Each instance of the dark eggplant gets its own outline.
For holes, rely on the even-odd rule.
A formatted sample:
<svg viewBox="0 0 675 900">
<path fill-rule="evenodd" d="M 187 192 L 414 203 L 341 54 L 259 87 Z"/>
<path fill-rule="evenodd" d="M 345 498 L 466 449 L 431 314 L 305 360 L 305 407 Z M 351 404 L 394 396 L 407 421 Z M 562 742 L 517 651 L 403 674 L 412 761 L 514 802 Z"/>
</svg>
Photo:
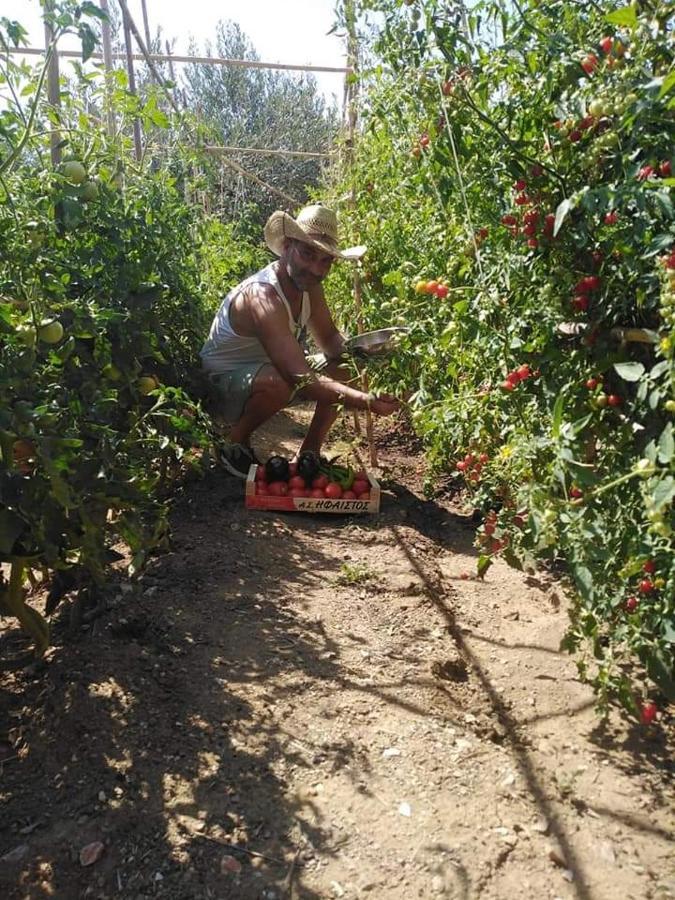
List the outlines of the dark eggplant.
<svg viewBox="0 0 675 900">
<path fill-rule="evenodd" d="M 288 481 L 290 473 L 288 460 L 280 456 L 272 456 L 266 461 L 265 468 L 266 478 L 268 483 L 282 481 Z"/>
<path fill-rule="evenodd" d="M 297 472 L 309 485 L 320 473 L 320 458 L 315 452 L 308 451 L 300 454 L 297 465 Z"/>
</svg>

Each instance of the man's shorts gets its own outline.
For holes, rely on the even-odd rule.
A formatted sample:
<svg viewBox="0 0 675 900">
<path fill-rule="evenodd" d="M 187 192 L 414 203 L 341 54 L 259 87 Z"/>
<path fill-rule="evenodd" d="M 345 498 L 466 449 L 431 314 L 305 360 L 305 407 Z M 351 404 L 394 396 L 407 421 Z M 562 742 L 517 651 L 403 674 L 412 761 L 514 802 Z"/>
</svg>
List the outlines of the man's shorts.
<svg viewBox="0 0 675 900">
<path fill-rule="evenodd" d="M 259 371 L 270 362 L 258 360 L 245 363 L 233 370 L 219 374 L 212 373 L 207 376 L 214 395 L 217 415 L 230 424 L 238 421 L 251 394 L 254 381 Z M 319 372 L 326 364 L 326 357 L 321 353 L 306 356 L 307 362 L 313 370 Z M 290 405 L 301 402 L 301 398 L 296 395 L 291 401 Z"/>
</svg>

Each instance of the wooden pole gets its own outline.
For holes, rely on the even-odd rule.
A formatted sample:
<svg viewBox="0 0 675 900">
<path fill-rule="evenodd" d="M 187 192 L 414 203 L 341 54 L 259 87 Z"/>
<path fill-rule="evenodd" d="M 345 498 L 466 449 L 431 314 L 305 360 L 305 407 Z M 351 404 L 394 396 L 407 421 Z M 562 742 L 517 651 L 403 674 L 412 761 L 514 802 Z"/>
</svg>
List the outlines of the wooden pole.
<svg viewBox="0 0 675 900">
<path fill-rule="evenodd" d="M 175 63 L 187 63 L 201 65 L 211 65 L 251 69 L 268 69 L 286 71 L 313 72 L 321 72 L 341 74 L 348 73 L 348 69 L 344 67 L 334 67 L 307 65 L 285 64 L 285 63 L 211 57 L 189 56 L 172 54 L 170 58 Z M 3 49 L 3 52 L 21 55 L 44 55 L 44 49 L 29 47 L 11 47 Z M 169 62 L 169 57 L 163 54 L 144 53 L 134 53 L 131 58 L 138 61 L 147 60 L 154 62 Z M 61 50 L 58 56 L 81 59 L 81 52 Z M 126 53 L 120 53 L 114 52 L 112 58 L 126 60 Z M 96 52 L 91 54 L 90 59 L 103 59 L 102 54 Z"/>
<path fill-rule="evenodd" d="M 116 128 L 114 110 L 111 95 L 111 78 L 113 70 L 113 63 L 111 30 L 109 18 L 102 21 L 102 37 L 105 78 L 106 115 L 108 134 L 113 138 Z M 99 0 L 100 9 L 109 17 L 109 9 L 108 0 Z"/>
<path fill-rule="evenodd" d="M 146 46 L 149 52 L 151 49 L 151 38 L 150 33 L 148 16 L 147 9 L 146 0 L 141 0 L 142 13 L 144 26 L 144 30 L 146 41 Z"/>
<path fill-rule="evenodd" d="M 49 105 L 58 115 L 60 110 L 60 82 L 59 61 L 55 46 L 53 47 L 48 66 L 47 77 L 47 93 Z M 50 133 L 50 150 L 52 166 L 57 169 L 61 161 L 61 134 L 58 128 L 54 127 Z M 47 51 L 54 41 L 54 32 L 45 15 L 44 25 L 45 29 L 45 44 Z M 53 12 L 53 0 L 45 0 L 44 8 L 46 14 Z"/>
<path fill-rule="evenodd" d="M 156 67 L 152 56 L 149 52 L 133 19 L 130 14 L 126 0 L 118 0 L 120 6 L 122 10 L 125 23 L 129 28 L 133 35 L 137 43 L 143 57 L 156 83 L 163 88 L 167 97 L 175 112 L 179 112 L 174 100 L 167 88 L 163 79 Z"/>
<path fill-rule="evenodd" d="M 167 53 L 170 77 L 173 84 L 174 84 L 173 93 L 174 102 L 177 108 L 180 100 L 178 91 L 176 86 L 176 82 L 174 66 L 172 58 L 170 41 L 166 40 L 165 44 Z"/>
<path fill-rule="evenodd" d="M 137 93 L 132 50 L 132 39 L 128 13 L 126 6 L 122 0 L 123 23 L 127 68 L 129 84 L 129 91 L 135 97 Z M 133 123 L 133 129 L 135 153 L 136 160 L 140 161 L 142 157 L 142 144 L 140 122 L 136 116 Z"/>
<path fill-rule="evenodd" d="M 347 124 L 348 132 L 346 150 L 346 165 L 353 169 L 355 158 L 355 146 L 358 118 L 358 74 L 359 70 L 358 45 L 356 26 L 356 16 L 354 0 L 344 0 L 344 9 L 347 29 L 348 68 L 352 74 L 348 75 L 346 96 L 347 102 Z M 353 267 L 353 280 L 354 300 L 358 334 L 363 333 L 362 289 L 359 265 L 355 263 Z M 368 443 L 370 464 L 373 468 L 378 466 L 377 450 L 374 441 L 372 412 L 368 409 L 366 413 L 366 434 Z M 353 170 L 352 184 L 349 196 L 349 205 L 352 210 L 356 210 L 356 188 Z M 362 387 L 365 392 L 369 391 L 368 378 L 364 371 L 362 378 Z"/>
</svg>

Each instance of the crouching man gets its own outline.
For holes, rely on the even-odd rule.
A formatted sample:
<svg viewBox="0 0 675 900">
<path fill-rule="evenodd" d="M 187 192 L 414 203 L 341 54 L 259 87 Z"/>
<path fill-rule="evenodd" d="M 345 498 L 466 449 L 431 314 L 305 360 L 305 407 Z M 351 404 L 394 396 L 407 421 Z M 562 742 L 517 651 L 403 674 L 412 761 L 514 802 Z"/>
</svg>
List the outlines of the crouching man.
<svg viewBox="0 0 675 900">
<path fill-rule="evenodd" d="M 390 415 L 399 408 L 399 401 L 390 395 L 372 396 L 346 383 L 350 375 L 338 365 L 345 345 L 328 309 L 322 285 L 336 259 L 358 259 L 366 251 L 362 246 L 339 250 L 337 219 L 332 211 L 318 204 L 302 209 L 296 219 L 281 210 L 272 214 L 264 227 L 265 242 L 278 259 L 231 290 L 218 309 L 200 356 L 218 399 L 220 413 L 231 428 L 220 458 L 225 468 L 236 477 L 245 478 L 252 463 L 257 461 L 250 441 L 254 431 L 297 397 L 316 402 L 315 412 L 299 452 L 312 451 L 319 453 L 340 406 L 348 409 L 369 410 L 378 415 Z M 319 373 L 311 366 L 303 346 L 307 330 L 328 361 Z"/>
</svg>

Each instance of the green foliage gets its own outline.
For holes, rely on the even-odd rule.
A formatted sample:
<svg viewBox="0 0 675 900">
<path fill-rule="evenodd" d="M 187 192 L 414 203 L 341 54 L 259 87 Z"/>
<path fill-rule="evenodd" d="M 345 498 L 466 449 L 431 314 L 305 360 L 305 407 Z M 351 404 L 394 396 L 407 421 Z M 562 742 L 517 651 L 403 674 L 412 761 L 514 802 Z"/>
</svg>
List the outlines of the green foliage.
<svg viewBox="0 0 675 900">
<path fill-rule="evenodd" d="M 570 586 L 571 625 L 564 645 L 578 653 L 581 672 L 596 688 L 601 706 L 616 698 L 635 711 L 641 695 L 653 690 L 672 700 L 675 602 L 675 461 L 673 457 L 675 232 L 671 175 L 673 139 L 672 42 L 668 8 L 594 6 L 533 0 L 517 5 L 481 1 L 467 10 L 433 0 L 360 2 L 360 18 L 377 11 L 380 27 L 368 51 L 374 63 L 364 76 L 365 113 L 354 167 L 332 188 L 336 201 L 354 188 L 357 208 L 340 210 L 354 241 L 370 246 L 363 264 L 365 328 L 404 323 L 412 328 L 405 353 L 377 377 L 380 388 L 406 393 L 436 469 L 458 472 L 486 517 L 478 536 L 481 577 L 497 552 L 522 568 L 541 560 L 565 564 Z M 347 272 L 333 276 L 345 321 L 354 318 Z"/>
<path fill-rule="evenodd" d="M 175 141 L 184 126 L 165 117 L 150 86 L 142 102 L 129 94 L 118 72 L 110 87 L 120 133 L 110 138 L 103 128 L 104 91 L 100 76 L 83 75 L 87 106 L 78 99 L 79 90 L 64 91 L 58 115 L 44 104 L 44 72 L 4 60 L 2 76 L 8 99 L 0 116 L 0 506 L 0 561 L 9 564 L 10 581 L 0 580 L 0 612 L 16 616 L 42 653 L 50 640 L 47 622 L 25 602 L 24 577 L 39 569 L 53 582 L 47 607 L 50 613 L 69 589 L 88 591 L 100 587 L 116 554 L 112 549 L 123 541 L 131 552 L 130 575 L 138 573 L 150 553 L 166 543 L 170 487 L 188 470 L 199 471 L 210 455 L 211 426 L 198 401 L 202 389 L 198 353 L 220 295 L 259 263 L 263 251 L 234 236 L 232 228 L 205 216 L 202 207 L 187 200 L 196 196 L 194 155 L 183 154 Z M 55 7 L 55 25 L 82 33 L 82 16 L 99 14 L 97 6 L 65 2 Z M 130 120 L 139 116 L 148 144 L 153 136 L 159 138 L 141 164 L 133 161 L 128 133 Z M 55 169 L 50 165 L 49 131 L 58 126 L 64 162 Z M 22 39 L 19 25 L 1 20 L 0 44 Z"/>
</svg>

